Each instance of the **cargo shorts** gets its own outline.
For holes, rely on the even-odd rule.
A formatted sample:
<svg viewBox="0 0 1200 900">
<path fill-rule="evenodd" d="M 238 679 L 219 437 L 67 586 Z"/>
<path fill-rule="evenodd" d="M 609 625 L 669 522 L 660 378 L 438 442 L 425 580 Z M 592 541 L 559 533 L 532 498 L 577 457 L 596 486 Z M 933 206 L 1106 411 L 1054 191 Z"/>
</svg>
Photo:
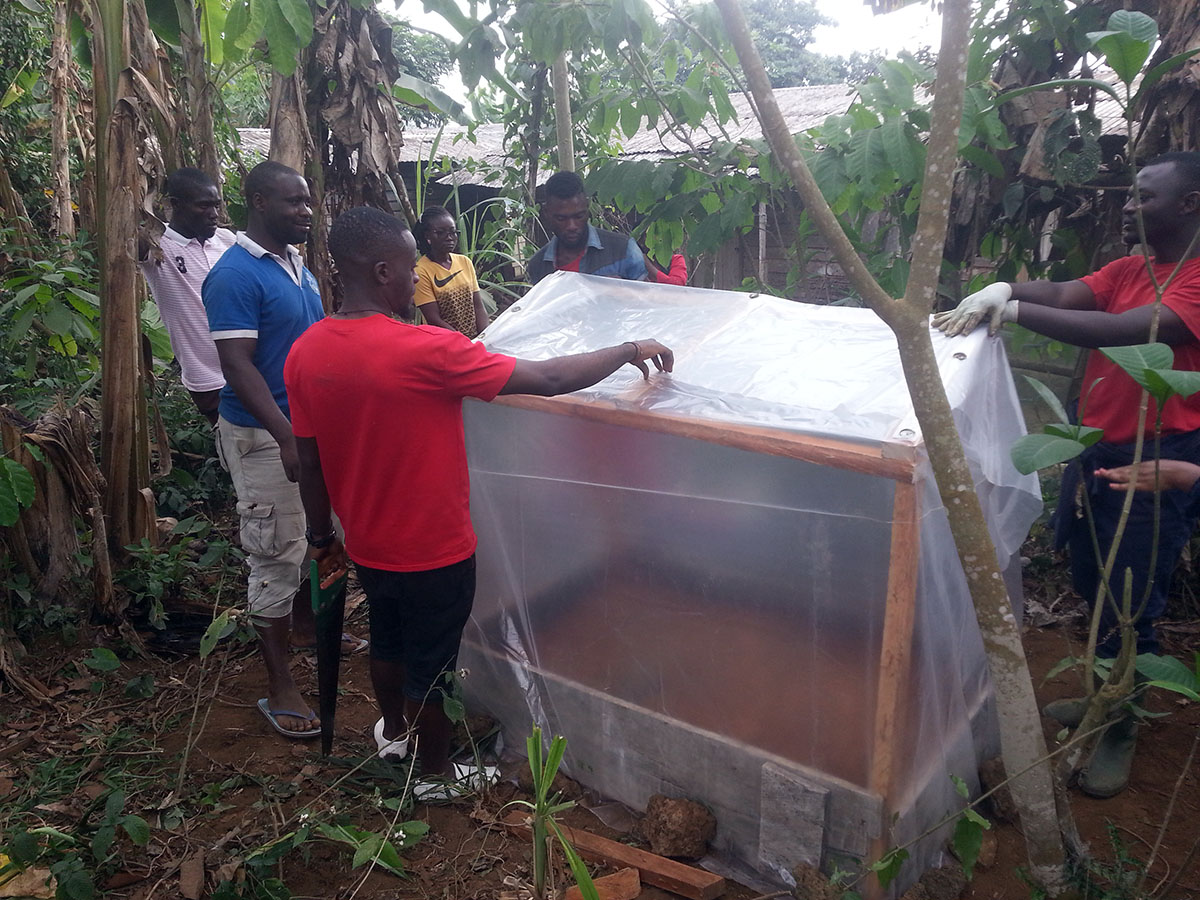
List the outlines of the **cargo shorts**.
<svg viewBox="0 0 1200 900">
<path fill-rule="evenodd" d="M 305 532 L 306 521 L 298 485 L 287 480 L 282 463 L 279 446 L 266 429 L 236 425 L 220 416 L 216 429 L 218 459 L 230 476 L 236 492 L 241 544 L 246 554 L 249 571 L 247 609 L 255 619 L 275 619 L 290 615 L 293 599 L 302 585 L 301 573 L 307 547 Z"/>
</svg>

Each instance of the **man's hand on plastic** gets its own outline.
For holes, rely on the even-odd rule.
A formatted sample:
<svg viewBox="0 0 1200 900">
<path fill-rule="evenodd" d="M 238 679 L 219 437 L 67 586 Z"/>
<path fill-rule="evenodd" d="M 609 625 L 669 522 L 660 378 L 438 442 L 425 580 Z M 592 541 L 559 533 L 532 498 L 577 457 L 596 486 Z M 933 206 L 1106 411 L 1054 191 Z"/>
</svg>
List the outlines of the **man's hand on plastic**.
<svg viewBox="0 0 1200 900">
<path fill-rule="evenodd" d="M 1018 302 L 1011 299 L 1012 289 L 1010 283 L 996 282 L 964 298 L 954 310 L 936 314 L 932 317 L 932 325 L 950 337 L 971 333 L 985 318 L 989 320 L 989 334 L 994 336 L 1004 322 L 1016 321 Z"/>
<path fill-rule="evenodd" d="M 664 345 L 655 340 L 626 341 L 626 343 L 634 348 L 634 356 L 629 362 L 641 371 L 645 380 L 649 378 L 649 369 L 646 363 L 646 359 L 652 361 L 659 372 L 672 372 L 674 360 L 672 351 Z"/>
</svg>

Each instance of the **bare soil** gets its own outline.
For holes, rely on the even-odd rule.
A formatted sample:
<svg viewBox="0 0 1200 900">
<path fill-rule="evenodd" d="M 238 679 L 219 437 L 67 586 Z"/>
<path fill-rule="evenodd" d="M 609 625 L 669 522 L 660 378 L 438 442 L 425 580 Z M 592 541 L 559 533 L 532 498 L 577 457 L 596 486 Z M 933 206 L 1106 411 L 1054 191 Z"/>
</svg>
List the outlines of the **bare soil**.
<svg viewBox="0 0 1200 900">
<path fill-rule="evenodd" d="M 362 830 L 390 831 L 398 815 L 376 802 L 403 794 L 405 769 L 361 760 L 372 751 L 371 728 L 377 716 L 364 655 L 343 660 L 335 757 L 322 759 L 318 741 L 288 740 L 273 733 L 254 705 L 262 694 L 259 661 L 244 647 L 219 648 L 203 668 L 196 657 L 126 659 L 118 671 L 101 676 L 80 664 L 90 650 L 45 641 L 24 663 L 52 695 L 49 702 L 31 703 L 8 690 L 0 696 L 0 806 L 25 806 L 31 788 L 46 792 L 39 814 L 44 824 L 68 831 L 98 819 L 97 797 L 118 784 L 128 793 L 125 811 L 142 814 L 153 828 L 148 846 L 139 849 L 121 838 L 119 860 L 104 871 L 105 896 L 142 900 L 184 897 L 180 877 L 202 857 L 207 897 L 221 880 L 244 878 L 244 862 L 253 852 L 298 827 L 302 809 L 316 822 L 344 815 Z M 486 796 L 449 805 L 416 807 L 399 818 L 428 822 L 429 834 L 401 855 L 409 877 L 402 879 L 378 869 L 354 868 L 348 847 L 314 839 L 287 855 L 276 871 L 295 897 L 376 900 L 423 898 L 498 900 L 509 897 L 530 875 L 529 845 L 495 824 L 511 799 L 529 796 L 524 760 L 505 764 L 505 780 Z M 1102 869 L 1123 853 L 1144 863 L 1153 856 L 1144 892 L 1148 896 L 1173 881 L 1172 898 L 1200 898 L 1200 862 L 1196 857 L 1200 800 L 1197 760 L 1183 774 L 1200 725 L 1200 706 L 1159 692 L 1146 703 L 1150 710 L 1169 714 L 1142 727 L 1132 783 L 1116 799 L 1094 800 L 1071 791 L 1076 824 L 1095 857 L 1096 897 L 1113 876 Z M 1070 614 L 1077 602 L 1066 595 L 1061 564 L 1034 565 L 1027 589 L 1042 626 L 1027 628 L 1026 649 L 1035 680 L 1080 646 L 1081 626 Z M 986 859 L 962 897 L 1013 898 L 1031 896 L 1020 870 L 1024 863 L 1023 841 L 1016 825 L 996 822 L 994 859 Z M 636 844 L 636 838 L 609 828 L 585 808 L 593 799 L 562 778 L 561 785 L 581 805 L 564 815 L 568 824 Z M 1166 649 L 1188 660 L 1200 643 L 1200 619 L 1167 622 Z M 1078 675 L 1068 672 L 1037 686 L 1040 702 L 1078 693 Z M 316 707 L 315 661 L 310 653 L 296 652 L 292 664 L 298 681 Z M 127 699 L 121 691 L 127 679 L 150 672 L 157 690 L 150 699 Z M 76 758 L 89 760 L 51 790 L 41 773 Z M 759 892 L 731 882 L 727 898 L 747 900 Z M 665 900 L 676 895 L 646 887 L 641 900 Z M 94 642 L 119 648 L 118 637 L 97 631 Z M 366 632 L 361 611 L 350 616 L 350 630 Z M 1047 742 L 1055 746 L 1057 726 L 1046 721 Z M 1167 828 L 1161 826 L 1172 797 L 1175 811 Z M 180 776 L 181 752 L 190 744 L 186 766 Z"/>
</svg>

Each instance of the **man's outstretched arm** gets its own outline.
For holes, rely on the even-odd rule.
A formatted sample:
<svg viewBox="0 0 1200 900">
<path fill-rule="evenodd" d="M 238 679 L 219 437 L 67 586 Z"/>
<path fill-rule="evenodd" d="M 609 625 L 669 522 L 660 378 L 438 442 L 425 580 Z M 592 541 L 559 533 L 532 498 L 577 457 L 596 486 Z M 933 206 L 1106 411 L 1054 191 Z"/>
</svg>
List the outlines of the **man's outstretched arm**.
<svg viewBox="0 0 1200 900">
<path fill-rule="evenodd" d="M 951 337 L 969 333 L 986 320 L 989 326 L 989 333 L 995 335 L 1004 322 L 1016 321 L 1020 302 L 1062 310 L 1096 310 L 1093 291 L 1080 280 L 1064 282 L 1041 281 L 1018 283 L 995 282 L 965 297 L 954 310 L 935 314 L 932 321 L 933 326 Z"/>
<path fill-rule="evenodd" d="M 518 359 L 511 376 L 499 393 L 504 394 L 531 394 L 543 396 L 553 396 L 583 389 L 602 380 L 625 364 L 633 364 L 642 371 L 644 379 L 649 377 L 649 369 L 645 362 L 651 361 L 659 372 L 672 372 L 674 360 L 672 351 L 656 340 L 638 340 L 591 352 L 536 361 Z"/>
</svg>

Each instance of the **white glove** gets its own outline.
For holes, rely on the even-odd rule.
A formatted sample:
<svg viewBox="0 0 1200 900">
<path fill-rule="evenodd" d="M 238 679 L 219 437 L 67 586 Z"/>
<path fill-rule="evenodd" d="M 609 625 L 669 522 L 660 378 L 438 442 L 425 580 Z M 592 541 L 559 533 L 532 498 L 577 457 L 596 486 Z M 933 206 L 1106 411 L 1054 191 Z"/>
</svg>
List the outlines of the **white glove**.
<svg viewBox="0 0 1200 900">
<path fill-rule="evenodd" d="M 964 298 L 954 310 L 936 314 L 932 317 L 932 326 L 951 337 L 972 332 L 986 316 L 989 320 L 989 334 L 994 336 L 1004 322 L 1014 322 L 1017 317 L 1018 301 L 1011 299 L 1012 287 L 1009 283 L 996 282 Z"/>
</svg>

